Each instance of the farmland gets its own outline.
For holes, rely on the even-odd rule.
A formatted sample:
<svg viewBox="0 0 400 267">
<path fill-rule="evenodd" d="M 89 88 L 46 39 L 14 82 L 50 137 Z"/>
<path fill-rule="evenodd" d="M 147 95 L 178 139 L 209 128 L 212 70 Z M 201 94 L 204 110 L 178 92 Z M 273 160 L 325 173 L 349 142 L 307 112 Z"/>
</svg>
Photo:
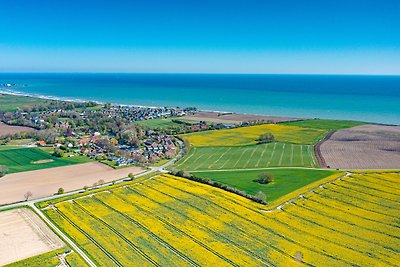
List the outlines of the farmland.
<svg viewBox="0 0 400 267">
<path fill-rule="evenodd" d="M 274 167 L 300 166 L 309 167 L 316 167 L 317 163 L 315 159 L 312 145 L 302 145 L 273 142 L 275 143 L 245 146 L 236 146 L 226 147 L 222 146 L 196 147 L 192 147 L 187 155 L 176 164 L 176 167 L 187 171 L 233 169 L 248 169 Z"/>
<path fill-rule="evenodd" d="M 314 144 L 324 137 L 326 132 L 325 130 L 309 128 L 305 128 L 296 126 L 289 126 L 281 124 L 262 124 L 257 126 L 242 127 L 231 129 L 217 130 L 200 132 L 181 135 L 181 138 L 186 139 L 190 142 L 192 146 L 235 146 L 252 145 L 257 144 L 257 140 L 261 134 L 264 134 L 270 131 L 278 142 L 298 144 Z"/>
<path fill-rule="evenodd" d="M 304 196 L 269 212 L 269 206 L 256 204 L 239 196 L 212 187 L 169 175 L 164 175 L 118 187 L 74 199 L 60 202 L 43 210 L 51 220 L 73 239 L 98 264 L 104 266 L 131 266 L 132 262 L 141 266 L 157 265 L 196 266 L 212 265 L 217 266 L 252 266 L 269 265 L 292 266 L 300 262 L 310 266 L 368 266 L 396 266 L 400 260 L 399 221 L 395 213 L 399 211 L 400 198 L 398 181 L 400 177 L 399 173 L 354 173 L 330 183 L 305 192 L 300 190 L 296 193 Z"/>
<path fill-rule="evenodd" d="M 62 166 L 76 164 L 91 161 L 86 157 L 81 157 L 77 156 L 69 158 L 57 158 L 52 156 L 48 153 L 38 148 L 26 148 L 6 147 L 2 147 L 0 155 L 0 165 L 6 166 L 8 169 L 8 173 L 12 173 L 35 170 Z"/>
<path fill-rule="evenodd" d="M 252 195 L 256 195 L 260 191 L 265 193 L 267 202 L 274 201 L 287 194 L 314 182 L 336 173 L 335 171 L 322 170 L 316 169 L 307 169 L 279 168 L 277 169 L 247 170 L 223 171 L 193 172 L 196 176 L 208 178 L 222 183 L 238 189 Z M 274 181 L 268 184 L 260 184 L 254 181 L 260 173 L 271 173 L 274 177 Z"/>
<path fill-rule="evenodd" d="M 40 219 L 34 212 L 28 209 L 23 208 L 21 209 L 9 210 L 0 213 L 0 264 L 1 266 L 21 260 L 26 264 L 13 264 L 13 266 L 36 266 L 33 264 L 27 264 L 35 262 L 32 257 L 42 257 L 37 255 L 54 251 L 58 249 L 63 250 L 65 245 L 63 243 Z M 59 262 L 57 258 L 55 263 Z M 55 260 L 49 260 L 53 262 Z"/>
<path fill-rule="evenodd" d="M 319 129 L 328 131 L 349 128 L 362 125 L 367 124 L 367 123 L 357 121 L 339 120 L 328 120 L 318 119 L 314 119 L 312 120 L 305 120 L 289 122 L 283 122 L 282 125 L 292 126 L 296 126 L 300 127 L 307 128 Z"/>
<path fill-rule="evenodd" d="M 371 169 L 391 169 L 400 168 L 400 127 L 396 126 L 365 125 L 337 131 L 326 141 L 320 147 L 320 153 L 324 159 L 328 167 L 335 168 Z"/>
</svg>

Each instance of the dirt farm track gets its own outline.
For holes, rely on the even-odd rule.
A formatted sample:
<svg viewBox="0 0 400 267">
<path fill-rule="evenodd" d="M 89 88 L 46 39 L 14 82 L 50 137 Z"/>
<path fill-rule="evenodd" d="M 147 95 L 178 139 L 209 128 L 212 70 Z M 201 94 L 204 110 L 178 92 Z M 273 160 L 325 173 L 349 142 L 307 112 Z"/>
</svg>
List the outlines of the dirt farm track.
<svg viewBox="0 0 400 267">
<path fill-rule="evenodd" d="M 52 195 L 57 192 L 58 188 L 62 187 L 66 192 L 78 189 L 80 189 L 85 186 L 92 186 L 93 184 L 101 179 L 107 182 L 115 180 L 120 178 L 127 177 L 129 173 L 135 174 L 143 172 L 144 169 L 137 167 L 130 167 L 119 169 L 113 169 L 110 167 L 97 162 L 90 163 L 87 163 L 61 167 L 16 173 L 10 174 L 0 178 L 0 188 L 2 189 L 2 193 L 0 196 L 0 205 L 16 202 L 24 200 L 24 194 L 28 191 L 32 192 L 33 194 L 32 198 L 36 199 Z"/>
<path fill-rule="evenodd" d="M 355 169 L 396 169 L 400 168 L 400 126 L 395 126 L 369 125 L 365 125 L 337 131 L 327 140 L 320 145 L 320 152 L 327 165 L 332 168 Z"/>
</svg>

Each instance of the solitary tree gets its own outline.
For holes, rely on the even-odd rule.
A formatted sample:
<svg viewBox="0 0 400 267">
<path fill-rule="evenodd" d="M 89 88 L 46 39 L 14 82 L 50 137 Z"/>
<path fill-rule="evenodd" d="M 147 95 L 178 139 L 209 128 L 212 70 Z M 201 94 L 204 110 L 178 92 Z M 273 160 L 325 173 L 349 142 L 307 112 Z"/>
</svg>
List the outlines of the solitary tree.
<svg viewBox="0 0 400 267">
<path fill-rule="evenodd" d="M 64 193 L 64 189 L 60 187 L 58 190 L 57 194 L 59 194 L 59 195 Z"/>
<path fill-rule="evenodd" d="M 254 181 L 257 182 L 261 184 L 266 184 L 271 183 L 274 179 L 274 178 L 273 174 L 269 173 L 260 173 L 258 177 L 259 178 Z"/>
<path fill-rule="evenodd" d="M 29 191 L 24 194 L 25 201 L 29 201 L 28 200 L 33 194 L 33 193 Z"/>
<path fill-rule="evenodd" d="M 271 132 L 266 132 L 268 133 L 262 134 L 259 136 L 258 143 L 270 143 L 275 141 L 275 137 L 274 136 Z"/>
</svg>

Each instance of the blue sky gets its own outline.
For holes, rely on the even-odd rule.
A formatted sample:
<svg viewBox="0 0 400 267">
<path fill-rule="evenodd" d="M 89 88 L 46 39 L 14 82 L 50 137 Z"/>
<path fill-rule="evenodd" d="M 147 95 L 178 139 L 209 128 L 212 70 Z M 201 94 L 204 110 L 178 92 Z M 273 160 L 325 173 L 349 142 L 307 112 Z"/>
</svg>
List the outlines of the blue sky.
<svg viewBox="0 0 400 267">
<path fill-rule="evenodd" d="M 223 0 L 181 1 L 170 0 L 118 1 L 34 0 L 5 0 L 0 2 L 0 72 L 162 72 L 241 73 L 289 73 L 400 74 L 400 0 L 338 0 L 334 1 L 312 0 L 267 0 L 227 1 Z"/>
</svg>

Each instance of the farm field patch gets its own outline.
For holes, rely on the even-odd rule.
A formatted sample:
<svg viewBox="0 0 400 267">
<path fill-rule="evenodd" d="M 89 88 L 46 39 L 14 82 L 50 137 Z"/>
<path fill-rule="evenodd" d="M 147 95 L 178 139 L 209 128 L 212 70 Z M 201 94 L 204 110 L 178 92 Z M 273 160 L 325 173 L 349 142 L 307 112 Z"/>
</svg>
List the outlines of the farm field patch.
<svg viewBox="0 0 400 267">
<path fill-rule="evenodd" d="M 75 198 L 70 201 L 54 202 L 54 208 L 44 209 L 46 215 L 81 246 L 99 265 L 110 266 L 130 266 L 132 261 L 141 266 L 158 265 L 203 265 L 225 266 L 229 265 L 250 266 L 266 266 L 270 265 L 291 266 L 301 263 L 316 266 L 364 266 L 368 265 L 381 266 L 396 266 L 400 259 L 399 222 L 393 211 L 399 209 L 400 198 L 398 181 L 400 177 L 398 173 L 355 173 L 313 191 L 300 192 L 304 198 L 299 198 L 292 204 L 283 205 L 281 210 L 268 211 L 268 206 L 257 204 L 239 196 L 222 190 L 181 178 L 165 175 L 100 192 L 90 196 Z M 357 188 L 364 193 L 363 197 L 353 194 Z M 390 183 L 392 191 L 388 191 Z"/>
<path fill-rule="evenodd" d="M 102 179 L 105 182 L 110 182 L 114 180 L 127 177 L 129 173 L 136 174 L 143 172 L 145 170 L 140 167 L 129 167 L 118 169 L 114 169 L 104 164 L 96 162 L 91 162 L 87 163 L 66 166 L 9 174 L 0 179 L 0 187 L 3 191 L 0 195 L 0 205 L 20 201 L 24 201 L 24 194 L 29 191 L 33 194 L 31 199 L 35 199 L 50 196 L 56 193 L 61 186 L 66 192 L 81 189 L 85 186 L 90 186 Z"/>
<path fill-rule="evenodd" d="M 304 120 L 289 122 L 284 122 L 281 124 L 291 126 L 296 126 L 306 128 L 320 129 L 328 131 L 349 128 L 361 125 L 364 125 L 368 123 L 356 121 L 340 120 L 331 120 L 317 119 L 313 119 L 311 120 Z"/>
<path fill-rule="evenodd" d="M 0 212 L 0 266 L 8 264 L 25 259 L 64 247 L 63 243 L 32 210 L 22 208 L 18 209 Z M 16 264 L 11 266 L 25 266 Z M 35 266 L 33 265 L 24 265 L 27 266 Z"/>
<path fill-rule="evenodd" d="M 6 166 L 8 169 L 8 173 L 12 173 L 28 171 L 49 168 L 82 163 L 92 161 L 86 157 L 77 156 L 69 158 L 58 158 L 54 157 L 50 154 L 38 148 L 22 148 L 16 149 L 14 147 L 9 149 L 0 149 L 0 165 Z"/>
<path fill-rule="evenodd" d="M 237 146 L 223 147 L 225 146 L 192 147 L 187 155 L 175 164 L 176 168 L 188 171 L 232 169 L 247 169 L 258 168 L 295 166 L 300 167 L 317 167 L 317 163 L 315 159 L 312 145 L 301 145 L 275 142 L 273 143 L 245 146 Z"/>
<path fill-rule="evenodd" d="M 31 132 L 36 130 L 34 129 L 29 127 L 19 126 L 14 126 L 8 125 L 2 122 L 0 122 L 0 137 L 2 136 L 22 133 L 25 132 Z"/>
<path fill-rule="evenodd" d="M 327 166 L 334 168 L 369 169 L 393 169 L 400 168 L 400 126 L 369 125 L 365 125 L 337 131 L 326 141 L 320 147 L 320 152 Z"/>
<path fill-rule="evenodd" d="M 207 178 L 233 187 L 252 195 L 256 195 L 260 191 L 266 194 L 266 202 L 272 202 L 285 195 L 307 185 L 336 173 L 335 171 L 312 169 L 289 169 L 282 168 L 278 169 L 250 170 L 220 171 L 198 172 L 192 172 L 197 176 Z M 260 184 L 254 181 L 260 173 L 271 173 L 274 177 L 274 181 L 268 184 Z"/>
<path fill-rule="evenodd" d="M 206 131 L 181 135 L 181 138 L 188 140 L 192 146 L 239 146 L 257 144 L 257 140 L 261 134 L 265 134 L 266 132 L 270 132 L 275 136 L 276 141 L 281 142 L 297 144 L 314 144 L 324 137 L 326 131 L 320 129 L 304 128 L 296 126 L 290 126 L 279 124 L 263 124 L 259 125 L 229 129 Z"/>
</svg>

